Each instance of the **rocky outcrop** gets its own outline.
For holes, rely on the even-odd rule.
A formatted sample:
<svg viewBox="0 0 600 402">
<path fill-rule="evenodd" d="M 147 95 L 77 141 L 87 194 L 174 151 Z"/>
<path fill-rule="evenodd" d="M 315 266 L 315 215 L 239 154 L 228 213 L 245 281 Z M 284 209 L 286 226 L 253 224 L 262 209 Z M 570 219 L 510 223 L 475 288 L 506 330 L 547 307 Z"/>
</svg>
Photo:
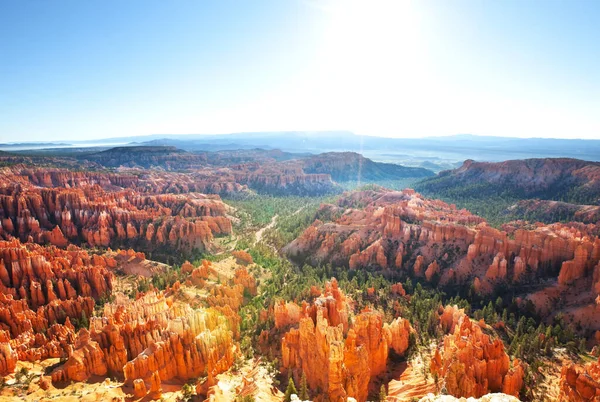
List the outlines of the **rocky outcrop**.
<svg viewBox="0 0 600 402">
<path fill-rule="evenodd" d="M 335 300 L 347 303 L 346 299 L 337 288 L 337 283 L 329 284 L 327 292 L 338 291 L 338 297 L 324 295 L 316 299 L 312 306 L 306 306 L 302 309 L 281 304 L 277 311 L 283 316 L 288 317 L 285 313 L 293 312 L 290 316 L 294 317 L 299 314 L 299 327 L 290 329 L 282 339 L 282 368 L 300 378 L 303 372 L 306 376 L 309 388 L 326 393 L 331 401 L 345 401 L 349 396 L 365 402 L 368 394 L 368 386 L 372 378 L 376 377 L 385 372 L 390 348 L 400 354 L 404 354 L 408 348 L 411 327 L 406 320 L 398 318 L 389 325 L 383 323 L 383 315 L 377 311 L 366 310 L 357 315 L 350 323 L 340 321 L 338 317 L 347 317 L 344 308 L 336 313 L 332 313 L 332 308 L 339 309 L 337 303 L 327 303 L 326 300 Z M 294 320 L 278 318 L 276 322 L 281 326 Z"/>
<path fill-rule="evenodd" d="M 16 367 L 18 358 L 17 359 L 17 355 L 11 347 L 9 342 L 0 342 L 0 375 L 4 376 L 14 371 Z"/>
<path fill-rule="evenodd" d="M 413 330 L 407 319 L 397 318 L 388 325 L 386 324 L 389 331 L 389 347 L 396 353 L 400 355 L 404 355 L 409 347 L 410 339 L 410 335 Z"/>
<path fill-rule="evenodd" d="M 134 391 L 134 398 L 142 398 L 146 396 L 148 392 L 145 382 L 141 379 L 137 379 L 133 381 Z"/>
<path fill-rule="evenodd" d="M 578 279 L 582 278 L 585 274 L 586 269 L 589 263 L 588 254 L 587 248 L 583 245 L 579 245 L 575 251 L 574 259 L 567 261 L 563 262 L 561 268 L 560 273 L 558 279 L 558 283 L 562 285 L 566 285 Z"/>
<path fill-rule="evenodd" d="M 137 378 L 151 383 L 158 382 L 153 376 L 157 375 L 161 382 L 175 378 L 186 380 L 206 375 L 213 376 L 228 369 L 233 363 L 234 358 L 233 333 L 226 318 L 214 311 L 208 310 L 202 312 L 198 312 L 190 317 L 176 321 L 172 328 L 158 340 L 152 343 L 140 354 L 123 367 L 125 380 L 133 382 Z"/>
<path fill-rule="evenodd" d="M 319 217 L 331 222 L 318 220 L 301 235 L 284 249 L 290 257 L 301 262 L 307 261 L 313 264 L 330 263 L 337 265 L 345 265 L 352 269 L 365 268 L 382 269 L 401 269 L 406 266 L 413 266 L 420 250 L 415 249 L 416 243 L 424 243 L 421 261 L 425 266 L 416 266 L 418 275 L 424 274 L 426 270 L 435 260 L 430 248 L 425 250 L 426 244 L 453 242 L 460 253 L 465 253 L 469 244 L 473 242 L 476 232 L 471 226 L 483 222 L 483 219 L 439 201 L 426 199 L 410 190 L 400 192 L 383 189 L 350 193 L 340 199 L 337 206 L 325 204 L 318 213 Z M 446 258 L 452 261 L 457 251 L 453 248 Z M 432 278 L 438 269 L 434 264 L 430 272 Z M 440 258 L 447 254 L 440 251 Z"/>
<path fill-rule="evenodd" d="M 236 323 L 214 308 L 196 310 L 159 293 L 149 292 L 133 303 L 123 296 L 118 296 L 114 303 L 105 304 L 103 317 L 92 317 L 89 331 L 81 330 L 66 362 L 52 372 L 52 382 L 83 381 L 94 375 L 103 376 L 108 374 L 123 378 L 141 393 L 144 388 L 154 394 L 160 393 L 160 382 L 176 378 L 184 380 L 203 375 L 213 376 L 228 369 L 233 362 L 235 353 L 234 334 L 240 330 L 232 327 Z M 143 387 L 138 379 L 144 382 Z"/>
<path fill-rule="evenodd" d="M 512 222 L 499 229 L 491 227 L 481 218 L 437 200 L 430 200 L 411 190 L 397 191 L 375 189 L 344 194 L 335 205 L 322 205 L 313 224 L 283 249 L 286 254 L 300 264 L 344 266 L 352 270 L 365 269 L 375 271 L 403 271 L 406 275 L 424 279 L 437 286 L 473 286 L 478 294 L 490 294 L 496 288 L 504 286 L 526 286 L 544 279 L 557 279 L 559 285 L 563 285 L 559 292 L 566 295 L 574 281 L 582 293 L 590 293 L 590 297 L 573 300 L 573 304 L 587 302 L 586 307 L 591 307 L 590 301 L 596 297 L 600 274 L 594 274 L 595 268 L 600 262 L 600 226 L 577 223 L 533 224 L 522 222 Z M 543 307 L 540 302 L 534 301 L 535 306 Z"/>
<path fill-rule="evenodd" d="M 518 396 L 524 382 L 524 370 L 519 360 L 511 361 L 504 349 L 502 341 L 498 338 L 494 338 L 483 331 L 487 327 L 483 321 L 476 323 L 470 320 L 468 316 L 462 315 L 451 333 L 445 336 L 441 348 L 437 350 L 431 362 L 431 371 L 441 379 L 448 393 L 458 397 L 480 397 L 491 392 L 501 392 L 512 395 Z"/>
<path fill-rule="evenodd" d="M 300 307 L 296 303 L 292 302 L 284 302 L 283 300 L 278 302 L 274 305 L 274 319 L 275 327 L 279 329 L 298 324 L 301 318 L 307 315 L 306 311 L 307 305 Z"/>
<path fill-rule="evenodd" d="M 68 360 L 60 369 L 52 372 L 52 382 L 81 381 L 85 381 L 93 375 L 100 376 L 105 376 L 108 372 L 108 368 L 104 354 L 98 343 L 90 339 L 90 334 L 86 329 L 82 329 L 79 333 L 75 342 L 70 351 Z"/>
<path fill-rule="evenodd" d="M 242 250 L 237 250 L 232 252 L 233 257 L 235 257 L 238 264 L 247 265 L 249 265 L 253 263 L 253 261 L 252 256 L 248 253 Z"/>
<path fill-rule="evenodd" d="M 15 355 L 18 360 L 35 361 L 53 357 L 65 357 L 69 353 L 70 345 L 75 341 L 74 324 L 84 325 L 93 313 L 95 301 L 106 297 L 112 292 L 113 274 L 107 267 L 115 265 L 114 259 L 96 255 L 92 255 L 71 245 L 66 251 L 53 246 L 44 247 L 33 243 L 23 244 L 16 239 L 9 241 L 0 241 L 0 331 L 3 335 L 1 343 L 10 341 L 10 348 L 4 348 L 5 360 L 10 362 Z M 8 369 L 14 369 L 13 363 L 2 366 Z"/>
<path fill-rule="evenodd" d="M 184 195 L 168 194 L 149 195 L 130 190 L 115 190 L 105 183 L 108 190 L 98 184 L 68 188 L 51 188 L 41 189 L 37 187 L 21 188 L 0 196 L 0 237 L 14 236 L 24 241 L 31 237 L 33 241 L 44 244 L 49 243 L 65 248 L 68 243 L 85 243 L 90 246 L 126 245 L 149 249 L 164 246 L 174 247 L 183 251 L 207 248 L 215 235 L 232 233 L 231 222 L 226 216 L 227 208 L 218 197 L 192 193 Z"/>
<path fill-rule="evenodd" d="M 591 362 L 584 365 L 580 365 L 569 363 L 564 365 L 561 372 L 560 387 L 560 399 L 569 402 L 585 402 L 600 401 L 600 360 L 595 362 Z"/>
<path fill-rule="evenodd" d="M 74 349 L 70 349 L 66 363 L 54 370 L 52 376 L 53 382 L 82 381 L 96 375 L 102 376 L 109 375 L 124 379 L 138 395 L 147 394 L 157 399 L 160 395 L 162 382 L 174 379 L 182 381 L 205 376 L 211 379 L 230 368 L 238 351 L 235 341 L 239 339 L 241 318 L 238 313 L 246 294 L 255 295 L 257 290 L 256 281 L 244 267 L 239 267 L 230 278 L 220 277 L 209 261 L 204 260 L 198 268 L 187 262 L 183 264 L 182 273 L 189 275 L 185 282 L 202 288 L 205 295 L 202 308 L 192 308 L 190 304 L 177 299 L 182 285 L 177 281 L 171 288 L 161 292 L 152 289 L 141 295 L 134 301 L 120 293 L 116 293 L 114 302 L 104 304 L 103 315 L 90 318 L 89 332 L 80 330 Z M 137 253 L 127 251 L 126 255 L 133 254 L 132 258 L 137 258 Z M 81 367 L 96 367 L 95 371 L 87 369 Z"/>
</svg>

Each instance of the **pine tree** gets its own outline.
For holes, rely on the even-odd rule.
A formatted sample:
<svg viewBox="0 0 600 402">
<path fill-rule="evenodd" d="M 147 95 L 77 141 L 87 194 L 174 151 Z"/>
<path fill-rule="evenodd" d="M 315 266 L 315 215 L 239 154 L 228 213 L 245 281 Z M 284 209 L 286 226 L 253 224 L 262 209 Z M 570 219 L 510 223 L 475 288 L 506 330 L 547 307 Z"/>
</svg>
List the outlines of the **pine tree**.
<svg viewBox="0 0 600 402">
<path fill-rule="evenodd" d="M 309 397 L 307 383 L 306 375 L 305 375 L 304 371 L 302 372 L 300 390 L 298 397 L 303 400 L 307 400 Z"/>
<path fill-rule="evenodd" d="M 498 311 L 502 310 L 503 302 L 503 301 L 502 297 L 499 296 L 496 301 L 496 310 Z"/>
<path fill-rule="evenodd" d="M 384 384 L 382 384 L 380 389 L 379 398 L 379 402 L 385 402 L 387 398 L 387 396 L 386 389 Z"/>
<path fill-rule="evenodd" d="M 506 308 L 504 308 L 502 314 L 502 321 L 506 324 L 508 320 L 508 312 Z"/>
<path fill-rule="evenodd" d="M 290 375 L 284 397 L 284 402 L 291 402 L 291 395 L 293 394 L 297 394 L 297 390 L 292 377 L 290 373 Z"/>
</svg>

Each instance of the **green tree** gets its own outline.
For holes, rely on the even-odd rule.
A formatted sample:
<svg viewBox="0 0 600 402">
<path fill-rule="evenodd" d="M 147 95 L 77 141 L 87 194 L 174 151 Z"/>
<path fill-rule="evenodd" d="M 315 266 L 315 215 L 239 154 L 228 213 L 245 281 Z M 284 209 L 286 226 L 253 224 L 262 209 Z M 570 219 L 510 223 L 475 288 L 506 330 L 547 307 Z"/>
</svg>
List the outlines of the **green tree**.
<svg viewBox="0 0 600 402">
<path fill-rule="evenodd" d="M 300 399 L 305 400 L 309 398 L 306 375 L 305 375 L 304 371 L 302 372 L 301 381 L 299 395 L 298 395 Z"/>
<path fill-rule="evenodd" d="M 382 384 L 380 388 L 379 397 L 379 402 L 385 402 L 387 398 L 387 394 L 386 389 L 384 384 Z"/>
<path fill-rule="evenodd" d="M 297 394 L 297 390 L 292 377 L 290 373 L 290 375 L 284 397 L 284 402 L 291 402 L 291 395 L 293 394 Z"/>
<path fill-rule="evenodd" d="M 80 326 L 83 328 L 89 328 L 89 320 L 85 311 L 82 311 L 80 323 Z"/>
<path fill-rule="evenodd" d="M 181 400 L 183 401 L 187 401 L 191 400 L 191 399 L 195 393 L 194 387 L 187 383 L 183 385 L 182 390 L 182 395 Z"/>
<path fill-rule="evenodd" d="M 502 314 L 502 321 L 506 324 L 508 320 L 508 313 L 506 308 L 504 308 Z"/>
</svg>

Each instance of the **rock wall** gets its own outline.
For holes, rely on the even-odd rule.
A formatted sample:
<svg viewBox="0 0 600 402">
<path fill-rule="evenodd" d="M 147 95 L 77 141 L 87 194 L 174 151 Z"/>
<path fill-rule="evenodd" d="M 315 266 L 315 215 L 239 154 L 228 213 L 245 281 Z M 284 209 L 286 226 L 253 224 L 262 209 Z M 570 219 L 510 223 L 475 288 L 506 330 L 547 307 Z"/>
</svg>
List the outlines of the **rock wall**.
<svg viewBox="0 0 600 402">
<path fill-rule="evenodd" d="M 591 402 L 600 401 L 600 360 L 588 363 L 584 365 L 580 365 L 569 363 L 563 366 L 561 373 L 560 386 L 560 395 L 561 401 L 570 402 Z"/>
<path fill-rule="evenodd" d="M 6 178 L 9 185 L 0 192 L 0 238 L 13 236 L 25 241 L 29 239 L 42 244 L 50 243 L 64 248 L 70 243 L 86 243 L 91 246 L 127 245 L 150 249 L 162 246 L 170 246 L 181 250 L 206 249 L 215 235 L 231 233 L 231 221 L 226 217 L 227 207 L 217 196 L 207 196 L 199 193 L 177 194 L 146 194 L 130 188 L 119 187 L 140 185 L 137 177 L 104 174 L 33 170 L 20 172 Z"/>
<path fill-rule="evenodd" d="M 491 392 L 501 392 L 512 395 L 518 396 L 524 382 L 524 370 L 519 360 L 511 361 L 504 349 L 503 342 L 498 338 L 494 338 L 485 332 L 486 326 L 483 321 L 476 323 L 463 314 L 459 318 L 452 332 L 444 337 L 442 346 L 436 351 L 431 363 L 431 371 L 443 381 L 443 385 L 449 394 L 459 397 L 480 397 Z"/>
<path fill-rule="evenodd" d="M 409 347 L 409 336 L 412 329 L 408 321 L 398 318 L 390 324 L 384 324 L 382 313 L 375 311 L 365 310 L 349 321 L 347 305 L 348 301 L 337 287 L 337 283 L 334 281 L 327 286 L 324 294 L 315 300 L 311 307 L 305 304 L 302 309 L 295 305 L 281 304 L 276 309 L 276 315 L 283 316 L 276 319 L 276 325 L 280 327 L 294 324 L 298 317 L 298 328 L 292 328 L 286 333 L 281 342 L 282 360 L 283 369 L 292 373 L 299 379 L 303 372 L 306 376 L 308 385 L 311 390 L 327 394 L 331 402 L 344 401 L 350 396 L 359 401 L 366 401 L 368 394 L 368 387 L 371 380 L 385 372 L 390 348 L 399 354 L 404 354 Z"/>
<path fill-rule="evenodd" d="M 479 294 L 490 294 L 498 286 L 515 286 L 539 283 L 540 279 L 556 279 L 562 293 L 568 293 L 568 286 L 577 286 L 580 293 L 591 294 L 588 298 L 572 301 L 573 304 L 595 299 L 600 292 L 600 270 L 595 271 L 600 261 L 600 226 L 592 224 L 585 225 L 580 223 L 531 224 L 524 222 L 513 222 L 498 229 L 488 226 L 483 219 L 438 200 L 430 200 L 411 190 L 395 191 L 380 189 L 348 193 L 340 198 L 337 205 L 322 205 L 317 215 L 318 219 L 297 238 L 284 248 L 284 252 L 296 262 L 314 265 L 329 264 L 356 269 L 399 271 L 441 286 L 472 285 Z"/>
<path fill-rule="evenodd" d="M 171 298 L 152 291 L 133 302 L 122 296 L 118 296 L 116 302 L 105 304 L 103 317 L 92 317 L 89 331 L 83 329 L 79 332 L 66 362 L 52 372 L 52 381 L 59 384 L 68 381 L 84 381 L 94 375 L 101 376 L 112 375 L 123 378 L 129 383 L 137 383 L 138 391 L 142 389 L 140 379 L 151 393 L 157 393 L 161 382 L 175 378 L 182 380 L 208 375 L 212 377 L 230 368 L 235 356 L 234 334 L 240 331 L 232 327 L 238 324 L 214 308 L 195 310 L 186 304 L 175 302 Z"/>
<path fill-rule="evenodd" d="M 16 356 L 18 360 L 34 361 L 54 357 L 65 357 L 75 338 L 73 322 L 83 322 L 92 316 L 96 300 L 107 297 L 112 292 L 113 273 L 107 268 L 116 265 L 113 259 L 91 254 L 72 246 L 65 250 L 53 246 L 45 247 L 31 243 L 22 244 L 18 239 L 7 241 L 0 241 L 0 331 L 3 335 L 0 343 L 10 341 L 10 354 L 8 348 L 3 348 L 4 356 Z M 14 365 L 4 365 L 5 369 L 14 369 Z"/>
</svg>

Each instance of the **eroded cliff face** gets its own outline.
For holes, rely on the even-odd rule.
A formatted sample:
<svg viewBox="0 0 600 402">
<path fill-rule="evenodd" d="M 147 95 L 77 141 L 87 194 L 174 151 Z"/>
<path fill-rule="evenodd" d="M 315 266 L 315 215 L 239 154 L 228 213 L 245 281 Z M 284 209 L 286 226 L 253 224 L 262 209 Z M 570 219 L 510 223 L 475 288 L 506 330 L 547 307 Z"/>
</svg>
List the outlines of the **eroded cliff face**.
<svg viewBox="0 0 600 402">
<path fill-rule="evenodd" d="M 74 247 L 63 250 L 53 246 L 45 247 L 32 243 L 23 244 L 17 238 L 10 241 L 0 241 L 0 343 L 7 343 L 1 348 L 5 363 L 0 367 L 7 373 L 15 369 L 16 360 L 37 361 L 52 357 L 65 357 L 75 339 L 73 322 L 83 322 L 92 316 L 96 300 L 107 297 L 111 293 L 114 277 L 109 268 L 116 266 L 114 259 L 93 255 Z"/>
<path fill-rule="evenodd" d="M 500 162 L 477 162 L 469 159 L 459 168 L 441 173 L 433 180 L 419 185 L 428 191 L 436 191 L 451 187 L 457 187 L 466 186 L 465 195 L 479 197 L 478 192 L 483 192 L 487 196 L 492 196 L 500 194 L 511 194 L 519 198 L 531 198 L 554 199 L 568 193 L 574 193 L 574 197 L 580 202 L 584 200 L 596 200 L 600 192 L 600 163 L 567 158 L 545 158 L 541 159 L 512 160 Z"/>
<path fill-rule="evenodd" d="M 600 401 L 600 360 L 588 363 L 584 365 L 569 363 L 563 366 L 561 373 L 560 386 L 560 399 L 569 402 L 595 402 Z"/>
<path fill-rule="evenodd" d="M 105 304 L 101 317 L 91 317 L 89 330 L 82 329 L 78 333 L 73 346 L 68 349 L 68 360 L 52 372 L 52 381 L 57 384 L 72 381 L 84 381 L 94 376 L 112 376 L 124 379 L 125 384 L 131 385 L 138 397 L 149 395 L 153 398 L 161 397 L 162 382 L 173 380 L 183 381 L 204 376 L 207 380 L 199 385 L 204 389 L 212 386 L 217 375 L 229 369 L 239 351 L 237 344 L 240 332 L 240 319 L 238 311 L 243 302 L 244 294 L 256 294 L 256 283 L 244 267 L 239 267 L 229 279 L 220 279 L 223 283 L 216 283 L 216 273 L 207 260 L 200 267 L 188 263 L 184 264 L 189 286 L 196 286 L 208 291 L 204 301 L 209 307 L 192 308 L 179 294 L 185 294 L 179 281 L 170 289 L 161 292 L 151 290 L 134 301 L 118 292 L 114 301 Z M 192 283 L 192 278 L 202 279 L 196 283 Z"/>
<path fill-rule="evenodd" d="M 511 362 L 510 358 L 505 351 L 503 341 L 489 334 L 485 322 L 474 322 L 458 309 L 458 320 L 454 327 L 442 325 L 452 331 L 443 338 L 442 346 L 436 350 L 431 362 L 431 371 L 441 379 L 445 388 L 449 394 L 459 397 L 481 397 L 487 393 L 498 392 L 518 396 L 524 382 L 524 369 L 520 361 L 516 359 Z M 449 311 L 445 309 L 442 318 L 442 322 L 449 322 Z M 452 320 L 456 317 L 455 313 L 457 309 L 453 309 Z"/>
<path fill-rule="evenodd" d="M 540 275 L 548 275 L 565 267 L 561 283 L 580 278 L 599 262 L 600 254 L 600 241 L 595 234 L 594 226 L 558 224 L 537 226 L 526 229 L 514 228 L 504 231 L 487 226 L 483 219 L 437 200 L 429 200 L 410 190 L 401 192 L 383 190 L 352 193 L 340 199 L 338 206 L 324 205 L 318 215 L 328 217 L 329 223 L 318 220 L 285 249 L 289 256 L 300 261 L 309 261 L 316 264 L 328 262 L 345 265 L 352 269 L 366 268 L 381 269 L 403 269 L 430 281 L 437 277 L 441 283 L 467 282 L 478 276 L 488 289 L 499 281 L 512 283 L 524 280 L 528 270 Z"/>
<path fill-rule="evenodd" d="M 528 217 L 528 219 L 548 223 L 553 223 L 559 221 L 575 221 L 587 224 L 600 222 L 600 206 L 594 205 L 582 205 L 558 201 L 534 199 L 522 200 L 511 206 L 505 211 L 509 216 L 518 217 Z"/>
<path fill-rule="evenodd" d="M 595 268 L 600 262 L 600 229 L 597 225 L 576 223 L 546 225 L 517 222 L 504 226 L 502 230 L 491 227 L 481 218 L 440 201 L 427 199 L 411 190 L 395 191 L 381 189 L 349 193 L 342 197 L 336 205 L 323 205 L 317 215 L 317 220 L 283 250 L 289 257 L 301 263 L 306 262 L 315 265 L 329 263 L 354 269 L 401 271 L 439 285 L 473 285 L 479 294 L 490 294 L 497 286 L 539 283 L 539 278 L 556 279 L 557 285 L 550 282 L 549 286 L 564 297 L 573 282 L 587 298 L 566 298 L 568 304 L 577 303 L 586 309 L 578 319 L 595 307 L 594 300 L 598 294 L 600 275 Z M 548 299 L 532 296 L 531 299 L 540 310 Z M 592 330 L 600 329 L 600 325 L 592 324 Z"/>
<path fill-rule="evenodd" d="M 14 169 L 5 173 L 7 186 L 0 191 L 0 237 L 7 238 L 11 236 L 44 244 L 49 243 L 62 247 L 72 243 L 84 243 L 91 246 L 125 245 L 143 249 L 154 249 L 166 246 L 185 251 L 196 249 L 208 249 L 215 235 L 228 234 L 232 231 L 231 222 L 227 217 L 227 207 L 217 195 L 209 196 L 197 193 L 179 194 L 152 194 L 142 193 L 126 187 L 137 185 L 138 179 L 134 176 L 101 174 L 64 171 L 23 170 Z"/>
<path fill-rule="evenodd" d="M 390 348 L 399 354 L 404 354 L 409 347 L 409 336 L 412 329 L 406 320 L 398 318 L 389 324 L 383 323 L 383 315 L 378 311 L 366 310 L 352 318 L 348 313 L 348 300 L 339 289 L 336 281 L 332 280 L 327 286 L 324 293 L 314 301 L 312 305 L 305 304 L 301 307 L 289 303 L 276 306 L 276 325 L 283 326 L 298 323 L 298 327 L 290 329 L 282 338 L 281 345 L 283 369 L 293 374 L 298 380 L 304 372 L 310 389 L 326 393 L 331 401 L 345 401 L 349 396 L 359 401 L 366 401 L 370 380 L 385 372 Z"/>
</svg>

